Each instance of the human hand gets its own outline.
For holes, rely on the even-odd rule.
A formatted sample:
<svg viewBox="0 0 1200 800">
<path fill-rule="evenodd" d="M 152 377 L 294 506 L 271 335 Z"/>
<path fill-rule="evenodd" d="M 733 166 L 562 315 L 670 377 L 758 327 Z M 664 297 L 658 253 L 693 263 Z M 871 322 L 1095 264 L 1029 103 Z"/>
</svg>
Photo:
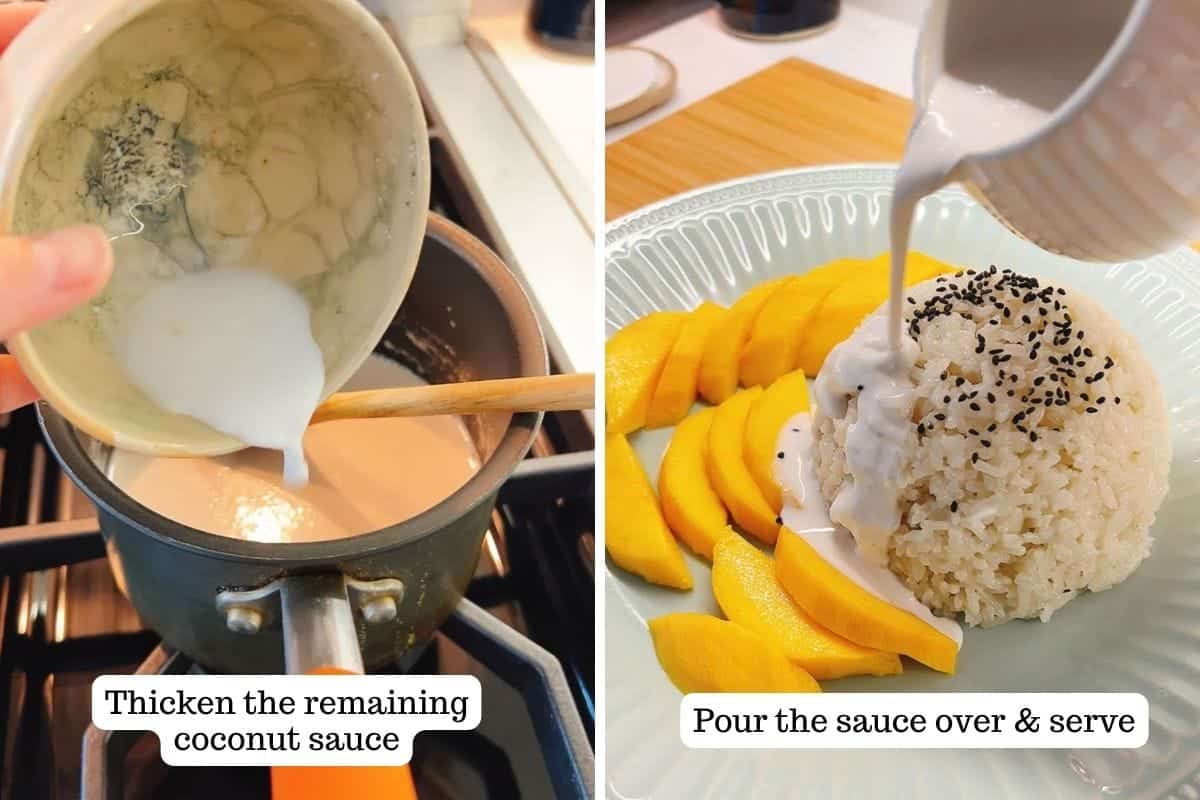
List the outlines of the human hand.
<svg viewBox="0 0 1200 800">
<path fill-rule="evenodd" d="M 103 231 L 93 226 L 76 226 L 44 235 L 25 237 L 0 237 L 0 341 L 32 327 L 60 316 L 98 293 L 107 281 L 112 269 L 112 253 Z M 0 354 L 0 414 L 10 411 L 36 399 L 37 391 L 22 373 L 13 357 Z M 44 6 L 40 3 L 20 3 L 0 6 L 0 53 L 4 50 L 20 31 Z"/>
</svg>

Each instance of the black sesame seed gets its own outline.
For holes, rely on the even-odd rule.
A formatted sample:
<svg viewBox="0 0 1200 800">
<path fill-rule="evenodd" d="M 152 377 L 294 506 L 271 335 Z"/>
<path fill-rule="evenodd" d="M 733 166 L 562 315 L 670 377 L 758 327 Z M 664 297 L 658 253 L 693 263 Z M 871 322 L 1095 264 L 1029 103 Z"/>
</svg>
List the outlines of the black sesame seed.
<svg viewBox="0 0 1200 800">
<path fill-rule="evenodd" d="M 976 451 L 976 453 L 972 453 L 972 457 L 971 458 L 972 464 L 976 464 L 979 459 L 979 455 Z"/>
<path fill-rule="evenodd" d="M 1120 405 L 1121 401 L 1121 397 L 1117 396 L 1115 397 L 1114 398 L 1114 404 L 1119 405 Z"/>
<path fill-rule="evenodd" d="M 960 377 L 956 377 L 955 384 L 957 386 L 961 386 L 965 383 L 965 379 L 963 377 L 959 376 Z"/>
<path fill-rule="evenodd" d="M 984 447 L 990 448 L 991 444 L 991 441 L 987 439 L 981 439 L 980 442 Z"/>
<path fill-rule="evenodd" d="M 781 460 L 785 458 L 785 452 L 781 451 L 777 453 L 777 458 Z"/>
<path fill-rule="evenodd" d="M 958 503 L 955 499 L 950 506 L 950 510 L 952 513 L 956 513 L 958 509 Z"/>
<path fill-rule="evenodd" d="M 1085 409 L 1087 413 L 1091 414 L 1098 413 L 1098 409 L 1094 406 L 1090 406 Z"/>
<path fill-rule="evenodd" d="M 946 417 L 947 416 L 943 413 L 938 413 L 934 415 L 934 417 L 937 421 L 945 421 Z"/>
<path fill-rule="evenodd" d="M 1032 430 L 1029 434 L 1029 438 L 1031 442 L 1036 443 L 1038 440 L 1038 434 Z"/>
<path fill-rule="evenodd" d="M 943 399 L 943 403 L 948 405 L 951 401 L 951 398 L 952 399 L 950 395 L 945 395 Z"/>
<path fill-rule="evenodd" d="M 1106 397 L 1099 397 L 1096 401 L 1096 405 L 1103 405 L 1106 401 Z"/>
<path fill-rule="evenodd" d="M 974 401 L 969 404 L 970 409 L 974 411 L 980 411 L 981 409 L 980 405 Z"/>
</svg>

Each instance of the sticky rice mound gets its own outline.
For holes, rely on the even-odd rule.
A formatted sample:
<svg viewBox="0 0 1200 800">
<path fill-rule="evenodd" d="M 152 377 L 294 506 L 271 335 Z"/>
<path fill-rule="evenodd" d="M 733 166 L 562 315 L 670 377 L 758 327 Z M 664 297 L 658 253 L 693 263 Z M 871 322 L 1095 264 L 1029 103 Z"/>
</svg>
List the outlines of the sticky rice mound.
<svg viewBox="0 0 1200 800">
<path fill-rule="evenodd" d="M 888 540 L 888 565 L 926 606 L 943 615 L 961 615 L 968 624 L 991 625 L 1017 618 L 1046 619 L 1080 592 L 1105 590 L 1126 579 L 1150 552 L 1150 527 L 1167 490 L 1170 450 L 1167 409 L 1159 382 L 1137 341 L 1096 303 L 1072 290 L 994 267 L 945 276 L 912 288 L 905 304 L 905 328 L 920 350 L 910 374 L 916 389 L 905 463 L 899 476 L 901 524 Z M 814 409 L 814 458 L 823 496 L 830 501 L 850 477 L 844 452 L 847 431 L 858 419 L 854 397 L 840 419 Z"/>
</svg>

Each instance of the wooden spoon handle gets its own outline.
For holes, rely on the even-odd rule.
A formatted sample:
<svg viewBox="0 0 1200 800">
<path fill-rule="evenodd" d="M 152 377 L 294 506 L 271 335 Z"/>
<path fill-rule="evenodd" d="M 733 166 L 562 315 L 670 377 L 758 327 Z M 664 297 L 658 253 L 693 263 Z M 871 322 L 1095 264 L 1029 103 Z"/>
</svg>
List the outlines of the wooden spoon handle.
<svg viewBox="0 0 1200 800">
<path fill-rule="evenodd" d="M 339 419 L 501 412 L 587 410 L 595 407 L 595 375 L 583 373 L 466 382 L 335 394 L 317 408 L 309 424 Z"/>
</svg>

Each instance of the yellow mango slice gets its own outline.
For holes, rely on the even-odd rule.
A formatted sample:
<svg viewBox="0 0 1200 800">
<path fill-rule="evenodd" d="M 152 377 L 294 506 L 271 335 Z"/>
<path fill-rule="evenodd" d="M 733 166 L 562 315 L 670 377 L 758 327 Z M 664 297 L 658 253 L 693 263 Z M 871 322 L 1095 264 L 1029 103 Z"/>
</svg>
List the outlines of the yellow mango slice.
<svg viewBox="0 0 1200 800">
<path fill-rule="evenodd" d="M 700 363 L 707 341 L 720 320 L 727 312 L 723 307 L 711 302 L 705 302 L 690 313 L 684 322 L 655 386 L 646 416 L 646 426 L 652 428 L 676 424 L 685 417 L 695 400 Z"/>
<path fill-rule="evenodd" d="M 751 332 L 740 357 L 739 379 L 742 386 L 768 385 L 779 377 L 795 368 L 802 342 L 826 295 L 856 270 L 861 270 L 863 262 L 857 259 L 839 259 L 820 266 L 789 280 L 770 295 L 756 318 Z"/>
<path fill-rule="evenodd" d="M 713 487 L 739 526 L 767 544 L 773 544 L 778 534 L 779 525 L 776 512 L 770 507 L 747 468 L 743 455 L 746 423 L 750 409 L 762 393 L 761 387 L 754 387 L 737 393 L 716 409 L 709 433 L 706 455 L 706 469 Z"/>
<path fill-rule="evenodd" d="M 697 554 L 711 561 L 713 556 L 713 547 L 717 540 L 730 533 L 727 524 L 727 511 L 709 479 L 706 466 L 706 453 L 709 433 L 716 409 L 709 408 L 687 417 L 676 428 L 660 466 L 658 484 L 659 497 L 666 522 L 675 535 Z"/>
<path fill-rule="evenodd" d="M 692 613 L 674 613 L 650 620 L 649 627 L 658 659 L 671 681 L 682 693 L 709 692 L 819 692 L 820 688 L 815 679 L 801 667 L 791 661 L 777 645 L 732 622 L 708 615 Z"/>
<path fill-rule="evenodd" d="M 860 276 L 838 286 L 827 295 L 806 330 L 806 334 L 797 354 L 796 366 L 810 375 L 816 376 L 829 353 L 837 344 L 849 337 L 866 316 L 877 309 L 888 298 L 887 276 L 864 267 Z"/>
<path fill-rule="evenodd" d="M 856 270 L 847 269 L 841 282 L 827 294 L 806 329 L 806 334 L 797 354 L 796 365 L 812 376 L 817 375 L 828 353 L 839 343 L 850 336 L 865 317 L 880 307 L 888 299 L 889 287 L 890 255 L 884 252 L 862 265 Z M 909 252 L 906 262 L 905 286 L 911 286 L 941 274 L 957 271 L 958 269 L 921 253 Z"/>
<path fill-rule="evenodd" d="M 743 347 L 749 336 L 756 318 L 769 296 L 789 278 L 781 278 L 757 284 L 742 295 L 722 318 L 710 336 L 704 350 L 698 377 L 698 391 L 703 398 L 713 405 L 722 403 L 734 393 L 738 385 L 740 358 Z"/>
<path fill-rule="evenodd" d="M 910 250 L 906 256 L 904 286 L 912 286 L 934 277 L 944 274 L 949 274 L 960 271 L 960 268 L 934 258 L 922 252 Z M 869 260 L 874 267 L 890 275 L 890 252 L 886 251 Z"/>
<path fill-rule="evenodd" d="M 712 573 L 713 592 L 724 614 L 732 621 L 777 644 L 789 658 L 819 680 L 835 679 L 853 675 L 892 675 L 903 671 L 897 654 L 862 647 L 818 625 L 788 597 L 775 576 L 775 566 L 771 557 L 740 537 L 723 537 L 716 545 Z"/>
<path fill-rule="evenodd" d="M 801 370 L 796 370 L 778 379 L 767 388 L 753 405 L 748 415 L 744 440 L 744 459 L 748 470 L 771 509 L 778 514 L 782 507 L 782 490 L 775 477 L 775 465 L 779 460 L 776 448 L 779 435 L 788 419 L 809 409 L 809 397 L 805 373 Z"/>
<path fill-rule="evenodd" d="M 935 670 L 953 674 L 959 647 L 954 641 L 919 618 L 880 599 L 864 589 L 829 564 L 799 535 L 784 528 L 775 549 L 776 575 L 780 583 L 800 608 L 823 626 L 861 646 L 907 655 Z"/>
<path fill-rule="evenodd" d="M 607 552 L 615 563 L 653 583 L 680 589 L 692 589 L 693 581 L 680 549 L 664 521 L 650 483 L 635 453 L 624 435 L 611 433 L 606 439 L 605 469 L 606 481 L 605 501 L 606 507 L 605 535 Z"/>
<path fill-rule="evenodd" d="M 605 395 L 607 426 L 607 433 L 630 433 L 644 426 L 651 399 L 662 370 L 688 315 L 684 312 L 655 312 L 624 327 L 609 339 L 605 348 Z"/>
</svg>

